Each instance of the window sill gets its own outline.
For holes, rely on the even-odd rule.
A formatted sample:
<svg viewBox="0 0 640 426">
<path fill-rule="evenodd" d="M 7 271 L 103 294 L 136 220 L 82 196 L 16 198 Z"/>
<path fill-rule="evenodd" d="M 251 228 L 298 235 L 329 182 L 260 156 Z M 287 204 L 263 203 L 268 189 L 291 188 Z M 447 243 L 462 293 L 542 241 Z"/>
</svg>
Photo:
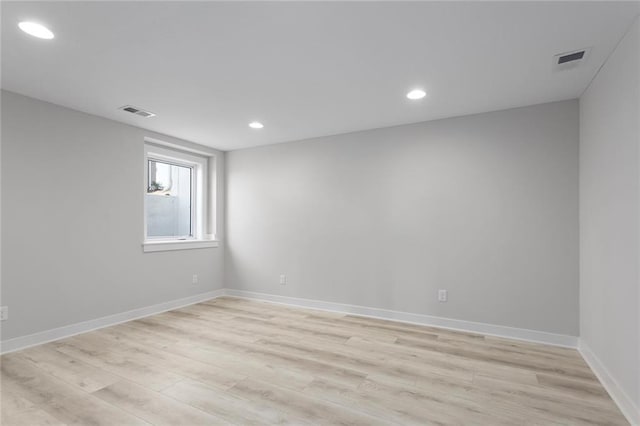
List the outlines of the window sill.
<svg viewBox="0 0 640 426">
<path fill-rule="evenodd" d="M 148 252 L 169 251 L 176 250 L 197 249 L 219 247 L 219 241 L 215 240 L 166 240 L 164 241 L 146 241 L 142 244 L 143 252 Z"/>
</svg>

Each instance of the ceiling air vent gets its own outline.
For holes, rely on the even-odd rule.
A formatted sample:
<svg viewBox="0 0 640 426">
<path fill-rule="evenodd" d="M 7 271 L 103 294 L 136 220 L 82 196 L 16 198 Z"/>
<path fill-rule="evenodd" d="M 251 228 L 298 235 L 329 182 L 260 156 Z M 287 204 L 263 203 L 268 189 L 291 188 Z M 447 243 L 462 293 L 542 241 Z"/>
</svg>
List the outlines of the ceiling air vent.
<svg viewBox="0 0 640 426">
<path fill-rule="evenodd" d="M 559 71 L 571 69 L 578 67 L 586 61 L 591 48 L 579 49 L 581 50 L 572 51 L 554 55 L 553 60 L 553 67 L 555 71 Z"/>
<path fill-rule="evenodd" d="M 124 111 L 129 112 L 133 114 L 147 118 L 155 116 L 156 114 L 151 112 L 140 109 L 141 108 L 134 107 L 130 105 L 126 105 L 119 108 L 120 109 Z"/>
</svg>

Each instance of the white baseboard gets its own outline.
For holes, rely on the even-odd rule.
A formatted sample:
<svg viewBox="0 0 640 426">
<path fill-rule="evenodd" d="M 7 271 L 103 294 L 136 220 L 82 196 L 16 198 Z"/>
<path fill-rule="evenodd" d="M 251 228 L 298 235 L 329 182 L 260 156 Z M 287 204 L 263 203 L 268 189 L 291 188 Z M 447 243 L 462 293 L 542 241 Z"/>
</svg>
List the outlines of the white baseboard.
<svg viewBox="0 0 640 426">
<path fill-rule="evenodd" d="M 475 322 L 390 310 L 338 303 L 268 294 L 232 289 L 226 289 L 226 294 L 231 296 L 266 301 L 300 307 L 364 316 L 443 328 L 500 337 L 572 348 L 577 348 L 577 337 L 532 330 Z"/>
<path fill-rule="evenodd" d="M 272 302 L 294 306 L 377 318 L 430 326 L 526 341 L 573 348 L 577 348 L 577 337 L 532 330 L 439 317 L 384 309 L 307 299 L 252 292 L 232 289 L 220 289 L 209 292 L 112 315 L 19 337 L 0 342 L 0 354 L 7 353 L 121 323 L 216 298 L 225 295 Z"/>
<path fill-rule="evenodd" d="M 48 330 L 28 335 L 6 340 L 0 342 L 0 354 L 12 352 L 45 343 L 113 325 L 175 309 L 197 303 L 219 297 L 225 294 L 225 289 L 221 289 L 195 295 L 129 311 L 103 317 L 83 322 Z"/>
<path fill-rule="evenodd" d="M 583 339 L 579 339 L 578 349 L 581 354 L 591 369 L 605 388 L 611 397 L 618 406 L 631 425 L 640 426 L 640 408 L 624 390 L 618 383 L 605 366 L 584 341 Z"/>
</svg>

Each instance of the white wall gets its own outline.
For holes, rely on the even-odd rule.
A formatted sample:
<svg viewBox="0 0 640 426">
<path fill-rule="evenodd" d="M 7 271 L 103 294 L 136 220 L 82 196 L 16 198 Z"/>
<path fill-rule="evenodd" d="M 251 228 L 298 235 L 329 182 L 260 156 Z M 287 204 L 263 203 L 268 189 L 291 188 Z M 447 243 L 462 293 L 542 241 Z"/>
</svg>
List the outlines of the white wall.
<svg viewBox="0 0 640 426">
<path fill-rule="evenodd" d="M 231 288 L 432 315 L 578 336 L 578 103 L 574 100 L 391 128 L 380 129 L 230 152 L 227 156 L 227 229 L 226 282 Z M 437 303 L 438 288 L 449 289 L 449 303 Z M 288 276 L 287 286 L 278 285 L 281 272 Z"/>
<path fill-rule="evenodd" d="M 629 399 L 634 402 L 638 423 L 640 418 L 637 411 L 640 404 L 640 278 L 639 270 L 640 252 L 640 25 L 638 20 L 605 64 L 580 100 L 580 306 L 581 343 L 599 360 Z"/>
<path fill-rule="evenodd" d="M 144 177 L 144 136 L 191 146 L 185 142 L 112 121 L 4 91 L 2 95 L 2 305 L 9 306 L 10 318 L 2 323 L 2 340 L 8 339 L 185 297 L 224 287 L 224 250 L 219 248 L 147 253 L 142 253 Z M 218 193 L 218 223 L 222 231 L 224 154 L 212 150 L 217 156 L 218 174 L 215 180 Z M 199 285 L 192 285 L 192 274 L 199 274 Z"/>
</svg>

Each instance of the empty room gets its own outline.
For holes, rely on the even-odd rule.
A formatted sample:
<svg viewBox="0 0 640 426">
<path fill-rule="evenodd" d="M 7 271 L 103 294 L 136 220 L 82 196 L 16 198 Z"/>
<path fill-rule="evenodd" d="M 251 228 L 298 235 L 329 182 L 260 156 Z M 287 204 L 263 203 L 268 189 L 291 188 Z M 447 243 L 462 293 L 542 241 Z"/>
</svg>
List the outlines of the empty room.
<svg viewBox="0 0 640 426">
<path fill-rule="evenodd" d="M 147 1 L 1 1 L 0 262 L 0 423 L 7 426 L 70 425 L 640 425 L 640 1 L 252 1 Z"/>
</svg>

